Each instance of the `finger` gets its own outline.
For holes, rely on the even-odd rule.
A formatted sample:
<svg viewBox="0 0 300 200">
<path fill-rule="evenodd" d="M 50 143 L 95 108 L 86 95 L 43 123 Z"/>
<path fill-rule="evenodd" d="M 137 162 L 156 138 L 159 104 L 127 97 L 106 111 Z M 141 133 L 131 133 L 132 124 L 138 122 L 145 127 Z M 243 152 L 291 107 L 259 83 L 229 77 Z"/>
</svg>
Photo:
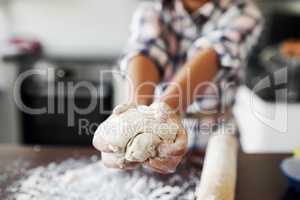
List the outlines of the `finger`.
<svg viewBox="0 0 300 200">
<path fill-rule="evenodd" d="M 157 148 L 158 153 L 159 157 L 163 157 L 161 158 L 172 156 L 181 156 L 185 154 L 187 150 L 187 135 L 185 130 L 183 129 L 182 129 L 178 131 L 175 142 L 172 143 L 168 142 L 162 142 Z"/>
<path fill-rule="evenodd" d="M 124 154 L 120 153 L 119 154 L 115 153 L 108 153 L 102 152 L 101 154 L 101 158 L 102 162 L 106 167 L 111 168 L 122 168 L 124 164 L 125 161 Z"/>
<path fill-rule="evenodd" d="M 126 111 L 128 109 L 128 105 L 124 104 L 120 104 L 122 105 L 117 105 L 113 110 L 113 114 L 117 114 L 117 115 L 122 113 Z"/>
<path fill-rule="evenodd" d="M 136 168 L 142 163 L 133 162 L 129 162 L 125 160 L 125 155 L 121 153 L 103 153 L 101 154 L 102 162 L 106 167 L 111 168 L 115 168 L 127 170 L 131 170 Z"/>
<path fill-rule="evenodd" d="M 119 148 L 112 145 L 108 144 L 102 136 L 101 134 L 95 134 L 93 138 L 93 146 L 98 150 L 102 152 L 111 153 L 115 153 L 119 152 Z"/>
<path fill-rule="evenodd" d="M 113 110 L 113 114 L 119 115 L 120 114 L 125 112 L 129 109 L 134 107 L 134 105 L 132 104 L 119 104 L 121 105 L 117 105 Z"/>
<path fill-rule="evenodd" d="M 122 169 L 127 170 L 131 170 L 135 169 L 141 165 L 141 163 L 137 162 L 125 162 L 125 164 L 124 164 Z"/>
<path fill-rule="evenodd" d="M 160 169 L 155 168 L 146 164 L 143 164 L 143 167 L 152 171 L 162 174 L 168 174 L 171 172 L 165 171 L 164 171 Z"/>
<path fill-rule="evenodd" d="M 171 173 L 175 171 L 182 158 L 182 156 L 172 156 L 174 157 L 165 158 L 161 158 L 157 157 L 152 159 L 147 160 L 144 164 L 146 166 L 153 169 L 153 170 L 165 173 Z"/>
<path fill-rule="evenodd" d="M 176 170 L 176 168 L 180 162 L 181 158 L 182 157 L 171 157 L 167 159 L 160 158 L 150 159 L 146 162 L 145 161 L 144 166 L 160 173 L 165 173 L 163 174 L 172 173 Z"/>
</svg>

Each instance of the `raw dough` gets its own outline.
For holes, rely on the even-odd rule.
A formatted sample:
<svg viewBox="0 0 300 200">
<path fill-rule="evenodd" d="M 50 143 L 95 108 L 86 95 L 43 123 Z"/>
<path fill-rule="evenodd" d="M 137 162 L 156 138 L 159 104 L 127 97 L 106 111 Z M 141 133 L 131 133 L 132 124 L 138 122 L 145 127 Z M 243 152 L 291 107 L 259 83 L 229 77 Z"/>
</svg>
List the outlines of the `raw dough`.
<svg viewBox="0 0 300 200">
<path fill-rule="evenodd" d="M 179 128 L 177 123 L 169 119 L 163 122 L 157 117 L 158 110 L 154 107 L 146 106 L 140 106 L 136 108 L 130 108 L 125 112 L 118 115 L 112 115 L 104 122 L 99 126 L 96 132 L 95 137 L 97 137 L 97 135 L 101 135 L 101 138 L 104 138 L 106 142 L 110 144 L 110 149 L 117 151 L 117 150 L 123 152 L 127 161 L 143 162 L 149 158 L 156 156 L 156 147 L 163 141 L 173 142 L 176 138 L 176 135 Z"/>
</svg>

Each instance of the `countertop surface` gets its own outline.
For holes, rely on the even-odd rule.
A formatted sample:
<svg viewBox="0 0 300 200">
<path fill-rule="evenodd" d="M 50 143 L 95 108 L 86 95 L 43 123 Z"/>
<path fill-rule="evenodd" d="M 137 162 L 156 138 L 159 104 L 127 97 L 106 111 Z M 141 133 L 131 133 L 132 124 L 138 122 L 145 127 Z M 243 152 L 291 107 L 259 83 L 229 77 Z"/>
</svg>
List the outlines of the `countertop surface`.
<svg viewBox="0 0 300 200">
<path fill-rule="evenodd" d="M 300 196 L 288 190 L 286 178 L 282 174 L 279 168 L 280 161 L 290 155 L 284 154 L 249 154 L 239 153 L 238 174 L 236 197 L 237 200 L 293 200 L 300 199 Z M 0 197 L 3 192 L 14 180 L 22 176 L 23 171 L 21 169 L 25 164 L 27 169 L 41 165 L 46 165 L 53 161 L 58 162 L 71 157 L 74 158 L 85 158 L 99 153 L 90 148 L 75 147 L 71 148 L 59 147 L 41 147 L 37 146 L 31 147 L 24 147 L 8 145 L 0 145 L 0 175 L 4 175 L 6 173 L 5 179 L 0 179 Z M 11 173 L 7 173 L 7 169 L 11 169 Z M 203 154 L 199 154 L 199 156 L 203 156 Z"/>
</svg>

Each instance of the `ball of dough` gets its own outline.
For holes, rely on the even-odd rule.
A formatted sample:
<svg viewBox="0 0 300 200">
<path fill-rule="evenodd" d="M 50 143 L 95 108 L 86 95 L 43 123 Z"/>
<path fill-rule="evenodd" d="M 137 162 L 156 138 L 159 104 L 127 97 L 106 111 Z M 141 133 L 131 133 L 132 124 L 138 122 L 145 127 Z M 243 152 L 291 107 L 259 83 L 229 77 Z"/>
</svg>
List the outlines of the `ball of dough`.
<svg viewBox="0 0 300 200">
<path fill-rule="evenodd" d="M 156 156 L 156 148 L 162 141 L 166 141 L 171 142 L 175 140 L 177 132 L 179 128 L 176 123 L 169 119 L 163 122 L 156 117 L 159 111 L 153 107 L 147 106 L 137 106 L 139 107 L 129 109 L 125 112 L 118 115 L 113 114 L 104 122 L 99 126 L 95 134 L 95 137 L 100 134 L 102 139 L 103 137 L 107 143 L 109 143 L 112 149 L 119 149 L 124 155 L 126 160 L 134 162 L 143 162 L 149 158 Z"/>
</svg>

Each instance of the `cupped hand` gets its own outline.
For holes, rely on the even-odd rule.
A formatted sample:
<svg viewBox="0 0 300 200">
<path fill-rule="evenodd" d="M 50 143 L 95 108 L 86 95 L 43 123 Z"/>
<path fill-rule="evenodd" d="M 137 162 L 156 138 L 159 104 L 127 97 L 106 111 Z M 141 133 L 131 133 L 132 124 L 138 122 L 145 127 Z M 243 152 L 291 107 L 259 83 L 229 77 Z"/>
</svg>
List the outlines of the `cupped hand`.
<svg viewBox="0 0 300 200">
<path fill-rule="evenodd" d="M 176 138 L 174 142 L 161 142 L 157 148 L 157 153 L 158 151 L 157 157 L 151 158 L 146 161 L 143 165 L 153 170 L 154 171 L 165 174 L 174 172 L 184 156 L 187 150 L 188 142 L 187 134 L 181 123 L 181 119 L 179 115 L 176 113 L 172 113 L 165 116 L 164 115 L 165 119 L 166 117 L 170 119 L 176 123 L 178 125 L 179 129 L 177 133 Z"/>
<path fill-rule="evenodd" d="M 176 134 L 176 139 L 173 141 L 162 141 L 156 148 L 157 153 L 155 157 L 149 158 L 143 163 L 135 162 L 131 162 L 125 159 L 125 154 L 124 149 L 113 145 L 105 136 L 105 134 L 100 134 L 96 132 L 93 141 L 95 148 L 101 151 L 102 157 L 102 161 L 105 166 L 112 168 L 129 169 L 133 169 L 137 167 L 142 164 L 142 165 L 155 171 L 161 173 L 169 173 L 174 172 L 176 168 L 182 159 L 186 151 L 187 147 L 187 136 L 186 132 L 182 126 L 180 116 L 176 113 L 170 112 L 170 109 L 158 109 L 152 114 L 162 122 L 171 121 L 177 124 L 179 128 Z M 131 108 L 136 108 L 136 106 L 132 104 L 124 104 L 116 107 L 114 110 L 112 115 L 116 116 L 121 114 L 125 112 Z"/>
<path fill-rule="evenodd" d="M 97 134 L 97 130 L 96 132 L 93 139 L 93 146 L 98 150 L 101 152 L 102 163 L 107 167 L 110 168 L 116 168 L 128 170 L 133 169 L 139 166 L 141 164 L 139 163 L 126 161 L 124 157 L 125 157 L 125 155 L 121 148 L 113 145 L 108 142 L 104 136 L 103 138 L 103 134 Z M 113 110 L 112 115 L 119 115 L 127 111 L 128 109 L 137 107 L 137 105 L 133 103 L 127 103 L 125 104 L 120 104 L 116 106 Z"/>
</svg>

